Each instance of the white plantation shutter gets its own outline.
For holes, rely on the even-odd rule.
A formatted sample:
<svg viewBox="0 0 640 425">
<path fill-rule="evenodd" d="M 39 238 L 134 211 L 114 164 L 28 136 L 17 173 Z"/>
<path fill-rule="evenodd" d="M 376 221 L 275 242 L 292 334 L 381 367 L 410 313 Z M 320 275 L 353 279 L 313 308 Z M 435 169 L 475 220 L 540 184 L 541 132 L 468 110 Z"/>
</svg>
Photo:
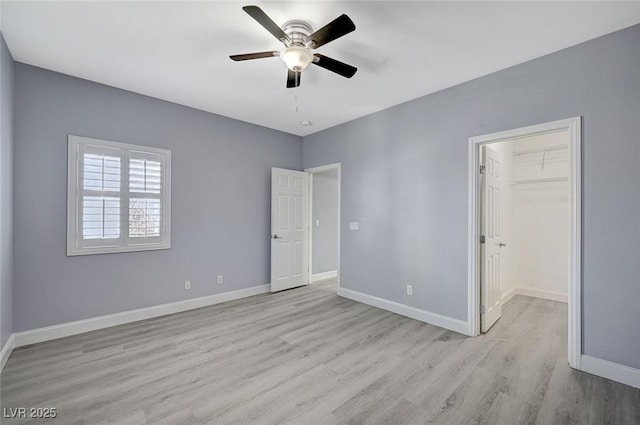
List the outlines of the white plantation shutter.
<svg viewBox="0 0 640 425">
<path fill-rule="evenodd" d="M 80 159 L 82 183 L 81 192 L 81 239 L 88 240 L 120 239 L 120 197 L 121 175 L 121 151 L 112 149 L 103 149 L 93 146 L 84 146 L 81 152 L 82 157 Z"/>
<path fill-rule="evenodd" d="M 84 195 L 82 201 L 82 239 L 86 240 L 97 239 L 120 239 L 120 198 L 103 196 L 92 196 Z"/>
<path fill-rule="evenodd" d="M 160 237 L 162 220 L 162 197 L 163 192 L 162 177 L 163 162 L 161 156 L 140 152 L 132 152 L 129 161 L 129 189 L 130 195 L 128 216 L 129 238 L 149 238 Z"/>
<path fill-rule="evenodd" d="M 133 153 L 130 161 L 129 182 L 130 192 L 160 194 L 162 187 L 162 162 L 158 155 L 144 155 L 148 158 L 143 158 L 141 153 Z"/>
<path fill-rule="evenodd" d="M 161 249 L 170 248 L 170 151 L 74 136 L 69 136 L 68 242 L 67 255 Z"/>
</svg>

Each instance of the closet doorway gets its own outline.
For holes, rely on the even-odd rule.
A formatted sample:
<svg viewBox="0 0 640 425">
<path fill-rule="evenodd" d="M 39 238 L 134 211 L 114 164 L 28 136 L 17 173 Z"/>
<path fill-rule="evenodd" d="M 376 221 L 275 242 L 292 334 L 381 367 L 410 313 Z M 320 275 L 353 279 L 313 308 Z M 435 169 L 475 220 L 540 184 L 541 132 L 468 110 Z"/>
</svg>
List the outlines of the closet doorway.
<svg viewBox="0 0 640 425">
<path fill-rule="evenodd" d="M 310 177 L 310 199 L 309 209 L 310 213 L 309 234 L 309 283 L 324 281 L 335 280 L 339 288 L 340 252 L 340 190 L 341 168 L 339 163 L 327 165 L 306 169 Z"/>
<path fill-rule="evenodd" d="M 470 335 L 488 332 L 501 316 L 502 305 L 518 294 L 568 303 L 569 321 L 569 362 L 572 367 L 579 368 L 580 326 L 580 160 L 580 117 L 545 124 L 481 136 L 470 139 L 470 188 L 469 299 Z"/>
</svg>

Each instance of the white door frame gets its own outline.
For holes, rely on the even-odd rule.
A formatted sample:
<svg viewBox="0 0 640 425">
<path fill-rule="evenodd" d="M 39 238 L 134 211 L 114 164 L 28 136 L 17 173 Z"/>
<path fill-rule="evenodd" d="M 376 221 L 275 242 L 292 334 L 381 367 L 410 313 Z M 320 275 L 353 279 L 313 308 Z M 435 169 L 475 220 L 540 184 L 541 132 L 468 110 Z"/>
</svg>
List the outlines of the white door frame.
<svg viewBox="0 0 640 425">
<path fill-rule="evenodd" d="M 312 262 L 313 258 L 313 229 L 314 225 L 313 218 L 313 178 L 315 174 L 332 170 L 337 169 L 338 199 L 337 242 L 337 278 L 338 290 L 340 287 L 340 262 L 341 256 L 340 252 L 341 224 L 341 163 L 334 163 L 305 169 L 310 175 L 309 182 L 309 248 L 308 252 L 309 258 L 308 265 L 309 263 L 308 278 L 309 284 L 311 281 L 313 266 Z"/>
<path fill-rule="evenodd" d="M 536 135 L 560 131 L 569 131 L 569 150 L 570 226 L 570 254 L 568 308 L 569 313 L 568 322 L 568 349 L 569 365 L 573 368 L 580 369 L 581 343 L 581 251 L 582 247 L 581 236 L 581 218 L 582 214 L 581 193 L 581 116 L 567 119 L 473 137 L 469 139 L 468 181 L 469 195 L 468 221 L 469 225 L 468 256 L 468 335 L 477 336 L 480 332 L 480 303 L 479 292 L 480 284 L 479 267 L 480 237 L 479 186 L 480 146 L 489 143 L 520 139 Z"/>
</svg>

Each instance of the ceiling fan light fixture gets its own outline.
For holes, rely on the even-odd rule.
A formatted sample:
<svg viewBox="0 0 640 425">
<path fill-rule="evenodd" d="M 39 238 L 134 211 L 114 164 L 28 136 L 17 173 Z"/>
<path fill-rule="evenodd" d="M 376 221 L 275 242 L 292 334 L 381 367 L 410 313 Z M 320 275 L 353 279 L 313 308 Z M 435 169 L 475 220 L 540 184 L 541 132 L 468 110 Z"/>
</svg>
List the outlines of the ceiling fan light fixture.
<svg viewBox="0 0 640 425">
<path fill-rule="evenodd" d="M 301 72 L 313 61 L 313 57 L 309 50 L 301 46 L 294 45 L 285 49 L 280 53 L 280 57 L 290 70 L 296 72 Z"/>
</svg>

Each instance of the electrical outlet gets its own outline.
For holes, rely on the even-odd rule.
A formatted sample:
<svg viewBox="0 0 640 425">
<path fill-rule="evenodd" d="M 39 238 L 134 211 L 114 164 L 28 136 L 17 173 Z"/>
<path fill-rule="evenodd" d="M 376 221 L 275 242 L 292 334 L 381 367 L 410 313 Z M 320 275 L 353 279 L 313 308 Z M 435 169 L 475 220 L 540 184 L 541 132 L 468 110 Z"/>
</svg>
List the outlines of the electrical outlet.
<svg viewBox="0 0 640 425">
<path fill-rule="evenodd" d="M 223 275 L 218 275 L 217 278 L 217 284 L 219 284 L 219 285 L 223 284 Z"/>
<path fill-rule="evenodd" d="M 407 295 L 412 295 L 413 290 L 412 289 L 412 285 L 407 285 L 406 289 Z"/>
<path fill-rule="evenodd" d="M 191 288 L 191 282 L 190 280 L 186 280 L 184 283 L 184 289 L 186 290 L 190 290 Z"/>
</svg>

